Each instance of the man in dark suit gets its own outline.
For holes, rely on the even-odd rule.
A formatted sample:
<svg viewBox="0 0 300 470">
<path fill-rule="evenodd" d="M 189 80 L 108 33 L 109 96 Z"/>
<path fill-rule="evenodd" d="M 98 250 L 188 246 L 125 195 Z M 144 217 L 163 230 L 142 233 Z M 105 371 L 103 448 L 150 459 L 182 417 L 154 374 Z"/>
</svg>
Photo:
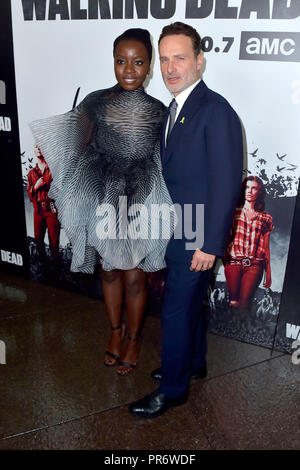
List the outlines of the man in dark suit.
<svg viewBox="0 0 300 470">
<path fill-rule="evenodd" d="M 171 239 L 166 251 L 167 274 L 166 289 L 162 314 L 162 367 L 152 372 L 152 377 L 160 381 L 160 387 L 151 394 L 129 406 L 129 410 L 132 414 L 148 418 L 160 415 L 169 408 L 183 403 L 187 398 L 189 383 L 191 378 L 204 378 L 207 372 L 206 365 L 206 327 L 205 316 L 201 310 L 201 305 L 206 295 L 216 258 L 225 254 L 226 242 L 240 192 L 242 172 L 243 151 L 241 125 L 236 113 L 223 97 L 209 89 L 199 77 L 203 59 L 201 52 L 201 40 L 195 29 L 188 25 L 178 22 L 164 28 L 159 39 L 159 50 L 161 70 L 165 84 L 174 97 L 163 128 L 161 145 L 163 174 L 173 202 L 181 209 L 182 217 L 178 219 L 182 227 L 182 237 L 178 238 L 179 229 Z M 201 213 L 199 207 L 204 208 L 204 222 L 200 223 L 197 216 Z M 197 245 L 201 239 L 205 241 L 201 246 Z M 192 208 L 192 212 L 187 211 L 187 207 Z M 195 239 L 190 240 L 192 233 Z"/>
</svg>

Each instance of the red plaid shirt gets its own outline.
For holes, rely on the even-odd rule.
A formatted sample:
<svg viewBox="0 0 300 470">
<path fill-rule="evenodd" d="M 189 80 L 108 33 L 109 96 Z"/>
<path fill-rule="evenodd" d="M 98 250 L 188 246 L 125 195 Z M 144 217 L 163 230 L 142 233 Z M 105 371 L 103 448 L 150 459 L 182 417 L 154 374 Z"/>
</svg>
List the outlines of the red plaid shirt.
<svg viewBox="0 0 300 470">
<path fill-rule="evenodd" d="M 265 212 L 256 212 L 254 219 L 248 219 L 246 215 L 246 211 L 244 207 L 238 207 L 234 213 L 233 227 L 231 231 L 230 240 L 225 257 L 238 258 L 264 259 L 266 255 L 264 242 L 266 234 L 270 233 L 274 229 L 272 216 Z"/>
</svg>

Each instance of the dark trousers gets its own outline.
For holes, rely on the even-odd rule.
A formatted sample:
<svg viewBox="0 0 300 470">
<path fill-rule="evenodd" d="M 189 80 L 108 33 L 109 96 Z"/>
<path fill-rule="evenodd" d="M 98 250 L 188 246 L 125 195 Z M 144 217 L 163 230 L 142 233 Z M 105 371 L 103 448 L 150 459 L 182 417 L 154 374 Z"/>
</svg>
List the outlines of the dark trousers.
<svg viewBox="0 0 300 470">
<path fill-rule="evenodd" d="M 213 270 L 196 272 L 190 271 L 187 264 L 173 262 L 167 259 L 167 271 L 166 286 L 162 311 L 162 379 L 159 390 L 169 397 L 176 397 L 186 392 L 189 385 L 191 373 L 197 369 L 206 365 L 206 353 L 207 347 L 206 338 L 207 324 L 205 312 L 202 306 L 203 301 L 206 296 Z"/>
</svg>

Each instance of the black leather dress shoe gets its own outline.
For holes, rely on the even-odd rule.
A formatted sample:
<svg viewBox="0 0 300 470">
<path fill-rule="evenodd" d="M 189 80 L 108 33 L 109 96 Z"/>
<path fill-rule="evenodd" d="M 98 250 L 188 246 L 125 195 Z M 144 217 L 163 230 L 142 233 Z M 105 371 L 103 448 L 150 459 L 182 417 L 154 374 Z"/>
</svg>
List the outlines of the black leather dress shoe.
<svg viewBox="0 0 300 470">
<path fill-rule="evenodd" d="M 198 369 L 192 373 L 191 378 L 192 379 L 202 379 L 206 377 L 207 375 L 207 367 L 206 365 L 203 367 Z M 153 370 L 151 374 L 151 377 L 156 380 L 161 381 L 162 375 L 161 367 L 157 369 Z"/>
<path fill-rule="evenodd" d="M 180 396 L 176 398 L 170 398 L 166 396 L 162 393 L 157 390 L 149 395 L 138 401 L 134 402 L 129 405 L 129 411 L 131 414 L 145 418 L 153 418 L 161 415 L 166 412 L 169 408 L 181 405 L 187 401 L 187 393 Z"/>
</svg>

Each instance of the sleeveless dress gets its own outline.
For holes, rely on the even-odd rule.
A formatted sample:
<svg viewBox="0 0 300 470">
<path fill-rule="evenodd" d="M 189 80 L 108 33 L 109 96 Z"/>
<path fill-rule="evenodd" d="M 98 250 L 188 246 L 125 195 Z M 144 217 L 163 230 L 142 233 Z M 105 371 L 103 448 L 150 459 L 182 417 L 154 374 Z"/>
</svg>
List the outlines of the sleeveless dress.
<svg viewBox="0 0 300 470">
<path fill-rule="evenodd" d="M 65 114 L 32 122 L 30 126 L 34 137 L 42 152 L 52 173 L 53 179 L 49 194 L 55 201 L 60 223 L 72 245 L 72 258 L 71 271 L 76 272 L 92 273 L 100 258 L 104 270 L 109 271 L 115 269 L 127 270 L 137 267 L 147 272 L 154 272 L 165 267 L 164 257 L 167 244 L 172 234 L 175 222 L 168 211 L 160 208 L 171 208 L 172 202 L 161 173 L 160 148 L 159 144 L 161 127 L 165 114 L 165 107 L 161 102 L 146 94 L 143 88 L 133 91 L 126 91 L 118 84 L 111 88 L 90 93 L 76 108 Z"/>
</svg>

